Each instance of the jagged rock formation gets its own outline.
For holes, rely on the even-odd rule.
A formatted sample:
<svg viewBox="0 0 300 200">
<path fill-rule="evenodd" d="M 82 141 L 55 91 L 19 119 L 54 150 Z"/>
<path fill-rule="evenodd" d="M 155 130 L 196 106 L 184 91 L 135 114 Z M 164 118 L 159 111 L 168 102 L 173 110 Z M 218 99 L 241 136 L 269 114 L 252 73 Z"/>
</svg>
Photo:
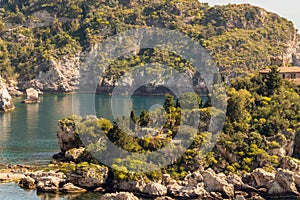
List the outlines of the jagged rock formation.
<svg viewBox="0 0 300 200">
<path fill-rule="evenodd" d="M 55 92 L 63 93 L 75 91 L 79 85 L 79 76 L 80 78 L 79 71 L 80 63 L 79 58 L 81 58 L 77 55 L 73 57 L 67 57 L 57 61 L 53 60 L 50 60 L 45 64 L 48 69 L 47 71 L 40 71 L 37 78 L 23 85 L 22 85 L 21 89 L 24 88 L 32 87 L 38 90 L 49 93 L 57 93 Z"/>
<path fill-rule="evenodd" d="M 15 108 L 14 105 L 12 98 L 9 93 L 6 86 L 3 82 L 1 76 L 0 79 L 0 112 L 7 112 L 14 109 Z"/>
</svg>

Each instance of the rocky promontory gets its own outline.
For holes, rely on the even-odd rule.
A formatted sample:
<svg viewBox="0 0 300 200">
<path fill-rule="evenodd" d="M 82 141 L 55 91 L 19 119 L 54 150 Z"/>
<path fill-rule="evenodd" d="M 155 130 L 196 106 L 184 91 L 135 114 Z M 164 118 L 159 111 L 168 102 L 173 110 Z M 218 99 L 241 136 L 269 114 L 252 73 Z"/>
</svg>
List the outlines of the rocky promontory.
<svg viewBox="0 0 300 200">
<path fill-rule="evenodd" d="M 219 173 L 210 168 L 204 168 L 200 166 L 196 170 L 188 172 L 185 176 L 180 179 L 176 179 L 170 173 L 163 173 L 159 176 L 149 178 L 145 176 L 117 176 L 123 171 L 116 171 L 103 165 L 95 160 L 82 143 L 72 121 L 67 119 L 60 122 L 57 134 L 61 151 L 59 154 L 53 156 L 52 163 L 42 169 L 26 168 L 19 166 L 13 168 L 6 172 L 8 176 L 17 178 L 19 181 L 19 186 L 25 189 L 35 189 L 39 192 L 62 193 L 77 193 L 92 192 L 102 194 L 102 199 L 131 199 L 135 200 L 143 197 L 157 200 L 168 199 L 235 199 L 242 200 L 247 199 L 256 200 L 260 200 L 268 198 L 300 198 L 300 165 L 298 161 L 287 157 L 282 160 L 281 168 L 274 169 L 258 168 L 248 173 Z M 3 177 L 8 177 L 3 174 Z"/>
<path fill-rule="evenodd" d="M 57 133 L 58 141 L 61 151 L 59 154 L 53 156 L 52 164 L 46 166 L 38 167 L 17 165 L 13 166 L 0 165 L 0 176 L 1 182 L 17 181 L 20 187 L 25 189 L 36 190 L 40 193 L 71 194 L 76 194 L 88 192 L 97 193 L 101 195 L 101 199 L 124 199 L 135 200 L 141 198 L 147 198 L 159 200 L 168 199 L 235 199 L 242 200 L 246 199 L 257 200 L 262 200 L 268 198 L 300 198 L 300 165 L 298 160 L 286 157 L 282 159 L 281 168 L 272 169 L 262 168 L 257 168 L 248 173 L 220 173 L 210 168 L 204 168 L 200 166 L 193 171 L 190 171 L 180 179 L 174 178 L 172 174 L 162 171 L 161 175 L 153 176 L 150 178 L 141 174 L 137 176 L 119 176 L 124 172 L 121 170 L 117 171 L 107 167 L 95 160 L 81 141 L 73 120 L 68 119 L 60 121 Z M 104 121 L 96 121 L 98 122 L 104 123 Z M 91 124 L 92 120 L 87 123 Z"/>
</svg>

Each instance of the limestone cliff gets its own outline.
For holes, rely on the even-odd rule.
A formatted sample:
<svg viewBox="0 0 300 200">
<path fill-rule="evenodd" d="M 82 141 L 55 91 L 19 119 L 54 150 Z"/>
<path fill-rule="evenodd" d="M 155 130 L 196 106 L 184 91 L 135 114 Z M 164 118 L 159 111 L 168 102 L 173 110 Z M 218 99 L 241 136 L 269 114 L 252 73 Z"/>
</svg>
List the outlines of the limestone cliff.
<svg viewBox="0 0 300 200">
<path fill-rule="evenodd" d="M 47 71 L 39 71 L 37 78 L 23 84 L 20 84 L 20 89 L 24 90 L 24 89 L 32 87 L 41 91 L 49 93 L 55 93 L 60 92 L 58 93 L 72 92 L 78 88 L 80 75 L 79 73 L 80 63 L 80 55 L 76 55 L 71 57 L 64 57 L 57 61 L 53 60 L 49 60 L 48 62 L 42 63 L 42 65 L 46 65 Z"/>
<path fill-rule="evenodd" d="M 12 100 L 12 97 L 10 96 L 6 86 L 2 80 L 1 76 L 0 79 L 0 112 L 7 112 L 14 109 L 14 107 L 15 109 L 14 104 Z"/>
<path fill-rule="evenodd" d="M 201 44 L 213 58 L 220 71 L 226 75 L 239 74 L 256 71 L 263 67 L 274 64 L 281 65 L 300 65 L 300 38 L 292 22 L 266 10 L 249 4 L 218 6 L 211 7 L 207 4 L 194 0 L 189 1 L 173 0 L 167 2 L 159 1 L 102 1 L 98 0 L 87 2 L 82 0 L 74 1 L 66 0 L 63 5 L 57 0 L 42 2 L 35 0 L 28 0 L 24 1 L 4 1 L 0 6 L 0 47 L 1 51 L 0 62 L 1 76 L 7 80 L 17 81 L 17 86 L 22 90 L 31 87 L 46 92 L 72 92 L 78 88 L 80 74 L 79 69 L 86 56 L 96 44 L 103 42 L 106 38 L 130 29 L 150 27 L 159 27 L 174 30 L 185 34 Z M 183 59 L 177 59 L 171 54 L 158 53 L 151 50 L 137 48 L 133 47 L 135 52 L 134 57 L 136 63 L 124 57 L 122 62 L 114 62 L 99 80 L 98 93 L 110 93 L 115 85 L 124 85 L 129 86 L 132 82 L 131 78 L 123 79 L 120 84 L 119 78 L 131 70 L 133 66 L 150 63 L 176 64 L 184 67 L 186 63 Z M 159 84 L 168 82 L 164 79 L 162 83 L 155 82 L 154 93 L 161 91 Z M 196 80 L 193 85 L 201 91 L 204 84 Z M 200 79 L 183 67 L 188 77 L 199 80 Z"/>
</svg>

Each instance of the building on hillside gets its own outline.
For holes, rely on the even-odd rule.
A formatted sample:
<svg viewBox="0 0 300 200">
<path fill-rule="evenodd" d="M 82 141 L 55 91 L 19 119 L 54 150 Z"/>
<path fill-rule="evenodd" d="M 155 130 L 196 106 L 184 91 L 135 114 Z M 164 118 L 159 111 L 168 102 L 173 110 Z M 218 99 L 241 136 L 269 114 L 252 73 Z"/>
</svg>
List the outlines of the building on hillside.
<svg viewBox="0 0 300 200">
<path fill-rule="evenodd" d="M 300 67 L 293 66 L 295 67 L 280 67 L 278 68 L 280 72 L 281 78 L 292 81 L 297 82 L 295 83 L 300 84 Z M 265 69 L 258 72 L 261 74 L 265 77 L 267 77 L 269 72 L 270 72 L 270 69 Z"/>
</svg>

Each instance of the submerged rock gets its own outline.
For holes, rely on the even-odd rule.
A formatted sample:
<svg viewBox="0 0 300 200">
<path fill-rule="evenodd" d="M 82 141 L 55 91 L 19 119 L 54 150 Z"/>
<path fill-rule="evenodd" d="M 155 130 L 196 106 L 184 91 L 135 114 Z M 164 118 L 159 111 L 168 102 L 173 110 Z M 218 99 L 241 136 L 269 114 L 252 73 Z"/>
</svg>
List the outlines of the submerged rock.
<svg viewBox="0 0 300 200">
<path fill-rule="evenodd" d="M 26 89 L 26 99 L 22 102 L 28 104 L 37 103 L 39 102 L 39 98 L 38 100 L 39 95 L 38 91 L 33 88 L 30 88 Z"/>
</svg>

